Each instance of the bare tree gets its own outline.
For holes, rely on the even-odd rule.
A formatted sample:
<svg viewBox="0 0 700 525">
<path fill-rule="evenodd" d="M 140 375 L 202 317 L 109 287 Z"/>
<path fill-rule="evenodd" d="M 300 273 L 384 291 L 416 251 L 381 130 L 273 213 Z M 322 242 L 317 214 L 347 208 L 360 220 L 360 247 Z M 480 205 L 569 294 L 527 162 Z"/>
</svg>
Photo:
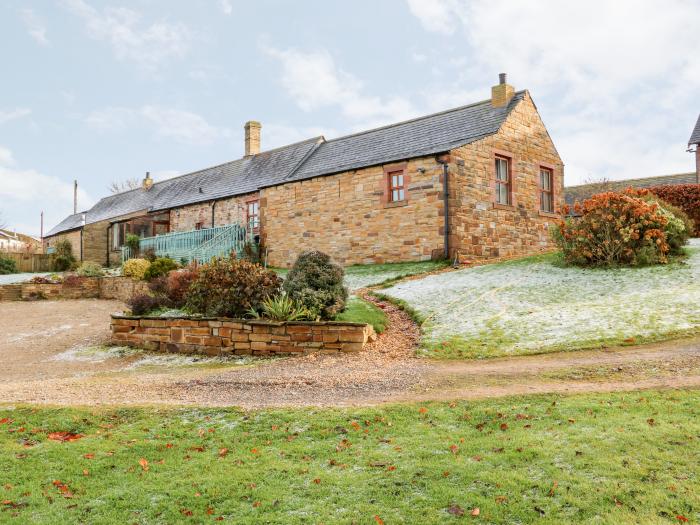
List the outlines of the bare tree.
<svg viewBox="0 0 700 525">
<path fill-rule="evenodd" d="M 137 178 L 130 178 L 122 181 L 114 181 L 110 184 L 109 188 L 111 193 L 115 194 L 134 189 L 140 188 L 142 184 L 141 179 Z"/>
</svg>

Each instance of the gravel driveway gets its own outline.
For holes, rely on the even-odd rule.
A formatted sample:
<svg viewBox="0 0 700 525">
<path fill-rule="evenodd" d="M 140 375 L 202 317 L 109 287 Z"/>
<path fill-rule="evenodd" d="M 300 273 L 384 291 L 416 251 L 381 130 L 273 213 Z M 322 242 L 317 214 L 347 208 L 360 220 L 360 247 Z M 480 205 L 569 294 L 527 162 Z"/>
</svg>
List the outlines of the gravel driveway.
<svg viewBox="0 0 700 525">
<path fill-rule="evenodd" d="M 652 346 L 477 361 L 439 361 L 413 358 L 418 339 L 417 329 L 403 311 L 382 303 L 390 320 L 389 328 L 363 352 L 349 355 L 310 355 L 305 357 L 225 360 L 201 357 L 157 354 L 102 346 L 109 336 L 109 314 L 122 308 L 119 302 L 98 300 L 0 302 L 0 317 L 7 321 L 0 336 L 0 358 L 4 364 L 0 381 L 0 398 L 4 403 L 27 402 L 65 405 L 142 404 L 261 407 L 284 406 L 334 406 L 373 405 L 387 402 L 492 397 L 535 393 L 627 390 L 664 387 L 700 387 L 700 339 L 676 341 Z"/>
</svg>

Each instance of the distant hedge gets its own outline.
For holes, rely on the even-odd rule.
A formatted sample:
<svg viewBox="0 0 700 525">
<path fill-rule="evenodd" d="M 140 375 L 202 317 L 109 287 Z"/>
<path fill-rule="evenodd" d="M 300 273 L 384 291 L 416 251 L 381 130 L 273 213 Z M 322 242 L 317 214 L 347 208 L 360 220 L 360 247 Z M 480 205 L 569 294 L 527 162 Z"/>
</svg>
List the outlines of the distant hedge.
<svg viewBox="0 0 700 525">
<path fill-rule="evenodd" d="M 694 222 L 695 228 L 694 236 L 700 236 L 700 184 L 686 184 L 684 185 L 666 185 L 650 187 L 648 190 L 667 202 L 682 209 Z"/>
</svg>

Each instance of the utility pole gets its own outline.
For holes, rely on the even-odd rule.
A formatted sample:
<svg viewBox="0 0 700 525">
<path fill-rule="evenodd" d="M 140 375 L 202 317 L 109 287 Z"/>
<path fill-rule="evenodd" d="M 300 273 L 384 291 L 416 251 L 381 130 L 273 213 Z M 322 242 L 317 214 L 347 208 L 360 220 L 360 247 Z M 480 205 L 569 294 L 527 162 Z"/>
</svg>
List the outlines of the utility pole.
<svg viewBox="0 0 700 525">
<path fill-rule="evenodd" d="M 44 211 L 41 211 L 41 221 L 40 234 L 40 238 L 43 244 L 44 232 Z"/>
<path fill-rule="evenodd" d="M 77 205 L 78 187 L 78 181 L 76 180 L 74 180 L 74 209 L 73 214 L 77 214 Z"/>
</svg>

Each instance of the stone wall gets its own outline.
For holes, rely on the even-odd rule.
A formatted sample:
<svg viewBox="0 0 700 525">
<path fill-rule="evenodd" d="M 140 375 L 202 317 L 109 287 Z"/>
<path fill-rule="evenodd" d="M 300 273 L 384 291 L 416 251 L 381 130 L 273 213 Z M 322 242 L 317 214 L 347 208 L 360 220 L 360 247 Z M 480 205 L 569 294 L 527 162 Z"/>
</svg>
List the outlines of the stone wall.
<svg viewBox="0 0 700 525">
<path fill-rule="evenodd" d="M 71 243 L 73 256 L 78 260 L 81 260 L 81 230 L 75 230 L 44 238 L 43 243 L 44 253 L 47 253 L 49 247 L 55 247 L 59 241 L 67 240 Z"/>
<path fill-rule="evenodd" d="M 195 230 L 198 223 L 202 224 L 204 228 L 212 228 L 212 206 L 214 206 L 214 226 L 220 226 L 237 223 L 245 223 L 247 216 L 247 202 L 258 198 L 257 192 L 212 202 L 199 203 L 170 210 L 170 228 L 171 232 Z"/>
<path fill-rule="evenodd" d="M 31 299 L 71 299 L 94 298 L 119 300 L 125 302 L 134 295 L 148 292 L 148 284 L 143 281 L 136 281 L 127 277 L 80 277 L 71 282 L 54 284 L 24 283 L 5 285 L 0 285 L 0 301 L 8 300 Z"/>
<path fill-rule="evenodd" d="M 201 319 L 185 318 L 138 317 L 113 315 L 111 324 L 112 334 L 111 343 L 138 347 L 157 351 L 186 354 L 199 353 L 215 356 L 238 355 L 297 355 L 316 352 L 331 353 L 359 351 L 369 341 L 376 337 L 371 325 L 336 322 L 278 322 L 216 318 L 205 318 Z"/>
<path fill-rule="evenodd" d="M 330 176 L 316 178 L 264 189 L 261 194 L 261 218 L 262 234 L 268 253 L 268 263 L 273 266 L 288 267 L 293 263 L 299 253 L 305 250 L 316 249 L 326 252 L 342 265 L 425 260 L 443 254 L 443 234 L 442 167 L 434 157 L 424 157 L 407 161 L 405 175 L 407 183 L 406 202 L 387 203 L 388 186 L 384 166 L 376 166 Z"/>
<path fill-rule="evenodd" d="M 110 262 L 108 259 L 108 250 L 110 247 L 108 241 L 110 225 L 109 221 L 102 221 L 86 225 L 83 230 L 83 252 L 82 261 L 88 261 L 95 262 L 103 266 L 108 266 Z"/>
<path fill-rule="evenodd" d="M 148 283 L 144 281 L 135 280 L 128 277 L 104 277 L 99 279 L 99 295 L 100 299 L 111 299 L 118 300 L 125 302 L 134 295 L 139 294 L 145 294 L 149 292 Z"/>
<path fill-rule="evenodd" d="M 21 297 L 23 300 L 32 299 L 71 299 L 94 298 L 99 297 L 99 280 L 96 278 L 86 278 L 75 279 L 73 283 L 48 284 L 22 283 L 21 288 Z"/>
<path fill-rule="evenodd" d="M 453 254 L 457 249 L 461 259 L 501 258 L 532 254 L 553 249 L 549 228 L 559 219 L 564 200 L 563 189 L 563 163 L 528 93 L 525 98 L 512 111 L 498 133 L 452 151 L 450 166 L 450 244 Z M 511 156 L 513 182 L 512 207 L 495 204 L 495 154 Z M 540 212 L 539 175 L 540 165 L 553 170 L 555 214 Z"/>
</svg>

